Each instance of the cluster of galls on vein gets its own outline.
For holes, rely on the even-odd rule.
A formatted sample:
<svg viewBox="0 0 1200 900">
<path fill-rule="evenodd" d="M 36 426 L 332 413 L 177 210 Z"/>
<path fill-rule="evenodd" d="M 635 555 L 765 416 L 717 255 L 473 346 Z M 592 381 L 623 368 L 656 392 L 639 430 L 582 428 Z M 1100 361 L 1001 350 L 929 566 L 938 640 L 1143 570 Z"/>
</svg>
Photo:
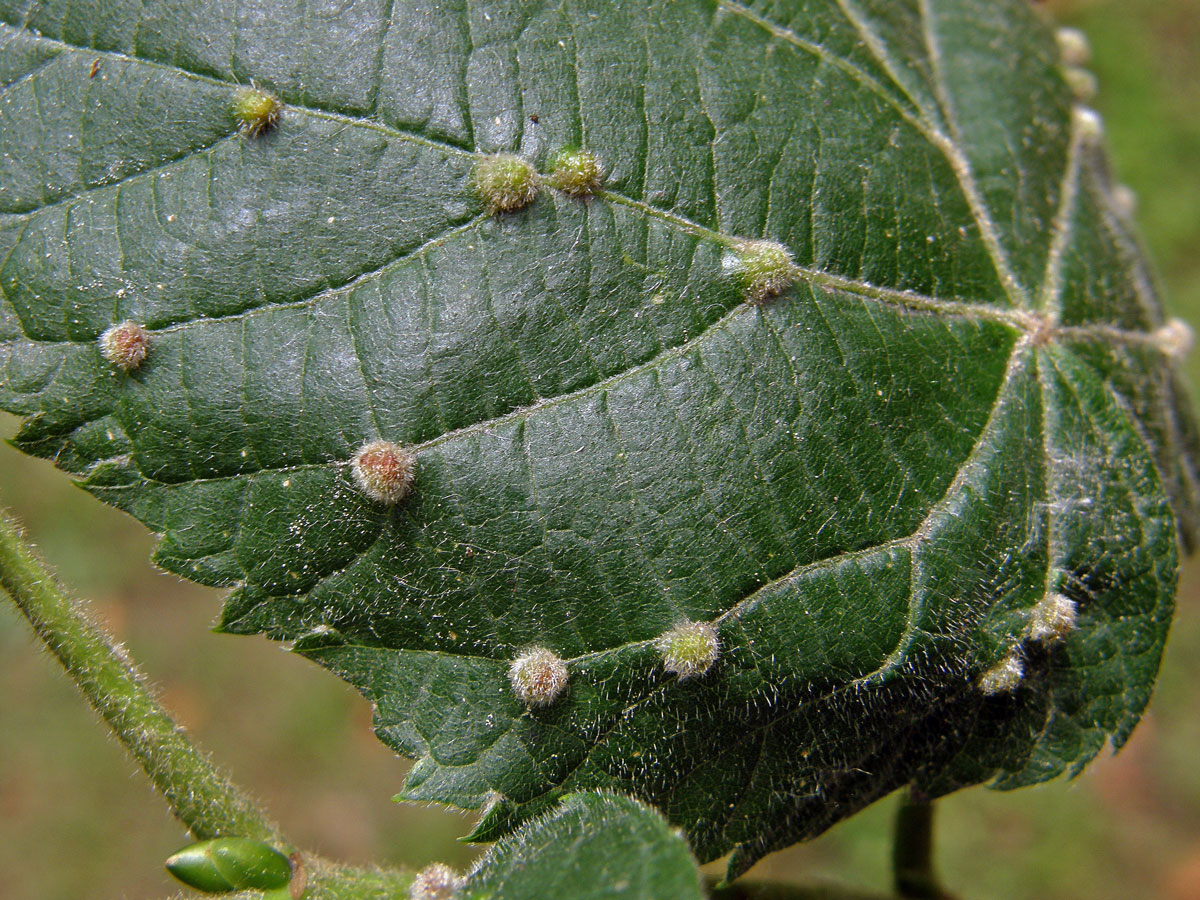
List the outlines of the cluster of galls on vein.
<svg viewBox="0 0 1200 900">
<path fill-rule="evenodd" d="M 1011 693 L 1019 687 L 1025 673 L 1022 643 L 1027 640 L 1041 645 L 1050 645 L 1064 641 L 1077 626 L 1077 606 L 1075 602 L 1061 593 L 1049 592 L 1031 610 L 1028 621 L 1022 635 L 1022 642 L 1013 647 L 1001 660 L 983 673 L 978 682 L 979 689 L 985 694 L 992 695 Z"/>
<path fill-rule="evenodd" d="M 534 202 L 544 184 L 574 198 L 589 199 L 601 193 L 606 171 L 601 161 L 587 149 L 567 148 L 557 155 L 547 176 L 538 172 L 531 162 L 515 154 L 501 153 L 482 157 L 474 167 L 473 187 L 489 215 L 510 214 Z M 376 439 L 363 444 L 350 461 L 350 471 L 359 490 L 373 501 L 390 507 L 400 503 L 412 492 L 418 463 L 414 452 L 388 440 Z M 731 249 L 730 266 L 740 281 L 745 301 L 758 306 L 789 289 L 799 271 L 786 247 L 774 241 L 724 238 Z M 702 676 L 712 668 L 721 652 L 717 627 L 707 622 L 683 622 L 655 640 L 665 671 L 683 680 Z M 569 684 L 568 664 L 550 649 L 538 646 L 526 649 L 511 664 L 508 674 L 514 694 L 528 707 L 544 707 L 563 697 Z M 110 327 L 99 338 L 100 353 L 111 365 L 127 374 L 137 371 L 151 352 L 151 333 L 140 323 L 126 320 Z M 240 88 L 233 97 L 232 112 L 243 134 L 256 138 L 279 126 L 283 105 L 274 95 L 256 86 Z M 1041 642 L 1059 640 L 1074 627 L 1074 603 L 1053 593 L 1034 610 L 1027 638 Z M 982 676 L 978 686 L 988 694 L 1013 690 L 1024 675 L 1019 650 L 1014 650 Z M 431 870 L 422 874 L 430 886 L 421 896 L 439 897 L 435 883 L 451 884 L 452 873 Z"/>
<path fill-rule="evenodd" d="M 599 194 L 605 177 L 605 167 L 593 153 L 571 147 L 557 154 L 549 175 L 541 175 L 527 159 L 504 153 L 481 157 L 475 167 L 472 186 L 490 215 L 513 213 L 533 202 L 544 184 L 574 198 L 587 199 Z M 350 475 L 361 493 L 380 505 L 396 506 L 412 493 L 416 477 L 418 460 L 414 452 L 392 441 L 377 439 L 363 443 L 349 462 Z M 759 304 L 789 288 L 796 268 L 785 247 L 772 241 L 730 241 L 747 303 Z M 683 622 L 654 640 L 665 671 L 682 680 L 700 677 L 711 669 L 719 657 L 720 642 L 716 626 L 706 622 Z M 530 646 L 512 662 L 507 675 L 517 699 L 530 708 L 549 706 L 565 694 L 569 680 L 568 663 L 550 649 Z M 108 328 L 98 340 L 100 354 L 115 368 L 128 375 L 137 372 L 152 351 L 152 333 L 137 321 L 125 320 Z M 255 86 L 237 90 L 231 108 L 242 132 L 250 138 L 262 135 L 279 125 L 283 104 L 273 95 Z M 414 888 L 422 898 L 448 896 L 456 877 L 448 869 L 432 867 L 414 881 Z"/>
</svg>

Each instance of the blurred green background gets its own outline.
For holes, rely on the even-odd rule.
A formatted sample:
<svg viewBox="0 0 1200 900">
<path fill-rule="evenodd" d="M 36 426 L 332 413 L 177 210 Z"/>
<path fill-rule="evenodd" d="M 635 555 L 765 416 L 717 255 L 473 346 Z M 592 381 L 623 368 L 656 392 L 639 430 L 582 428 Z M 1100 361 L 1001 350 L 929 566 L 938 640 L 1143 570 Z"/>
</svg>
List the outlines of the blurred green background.
<svg viewBox="0 0 1200 900">
<path fill-rule="evenodd" d="M 390 801 L 407 767 L 372 737 L 367 706 L 343 683 L 264 639 L 212 635 L 208 629 L 218 609 L 218 594 L 155 572 L 146 561 L 153 541 L 139 524 L 91 499 L 48 465 L 0 446 L 0 498 L 19 515 L 51 564 L 161 686 L 161 697 L 204 745 L 263 801 L 298 843 L 344 861 L 419 864 L 438 859 L 465 866 L 476 852 L 454 840 L 469 828 L 469 819 L 444 810 L 400 806 Z M 1200 565 L 1194 560 L 1184 572 L 1177 618 L 1152 709 L 1120 756 L 1102 758 L 1079 779 L 1006 794 L 978 788 L 962 792 L 941 803 L 939 858 L 948 883 L 970 900 L 1198 900 L 1200 893 Z M 160 863 L 186 839 L 142 778 L 6 603 L 0 605 L 0 894 L 9 900 L 166 897 L 176 890 Z M 1060 0 L 1046 3 L 1063 23 L 1077 25 L 1090 36 L 1101 90 L 1095 104 L 1104 115 L 1119 177 L 1140 195 L 1138 219 L 1165 282 L 1171 312 L 1200 324 L 1200 0 Z M 753 877 L 828 878 L 886 889 L 890 819 L 895 801 L 888 799 L 808 845 L 775 854 L 756 867 Z M 0 416 L 0 436 L 12 436 L 16 420 Z M 1193 384 L 1200 386 L 1200 355 L 1188 364 Z"/>
</svg>

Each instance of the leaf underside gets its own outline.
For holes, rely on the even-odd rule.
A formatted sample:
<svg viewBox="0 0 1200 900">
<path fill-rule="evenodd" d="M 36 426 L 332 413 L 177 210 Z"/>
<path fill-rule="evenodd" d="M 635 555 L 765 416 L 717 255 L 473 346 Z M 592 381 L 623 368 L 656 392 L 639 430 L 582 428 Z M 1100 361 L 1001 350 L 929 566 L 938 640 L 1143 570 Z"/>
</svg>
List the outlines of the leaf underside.
<svg viewBox="0 0 1200 900">
<path fill-rule="evenodd" d="M 578 900 L 664 900 L 701 900 L 705 896 L 696 865 L 683 838 L 657 814 L 631 798 L 602 793 L 569 793 L 552 812 L 531 822 L 519 832 L 498 842 L 481 860 L 463 890 L 464 900 L 543 900 L 550 893 Z"/>
<path fill-rule="evenodd" d="M 1106 743 L 1123 743 L 1148 700 L 1172 612 L 1178 539 L 1196 520 L 1195 434 L 1171 358 L 1160 349 L 1161 307 L 1134 236 L 1112 204 L 1105 157 L 1089 115 L 1072 110 L 1049 30 L 1023 0 L 437 4 L 356 0 L 333 17 L 318 2 L 283 16 L 269 0 L 0 2 L 0 405 L 26 417 L 15 444 L 79 476 L 86 489 L 162 533 L 156 563 L 201 583 L 230 588 L 220 627 L 284 640 L 353 684 L 375 705 L 378 736 L 416 762 L 400 796 L 486 811 L 474 836 L 492 840 L 578 789 L 629 792 L 659 807 L 705 861 L 731 850 L 734 875 L 771 850 L 811 836 L 902 784 L 941 794 L 978 781 L 1011 787 L 1078 770 Z M 519 152 L 543 171 L 569 145 L 596 152 L 607 168 L 605 190 L 586 200 L 545 189 L 527 209 L 492 217 L 472 188 L 472 167 L 488 152 Z M 414 494 L 391 509 L 357 490 L 347 461 L 376 437 L 408 445 L 418 456 Z M 795 285 L 766 305 L 747 305 L 732 259 L 741 238 L 779 240 L 796 259 Z M 683 680 L 664 673 L 655 638 L 689 619 L 717 625 L 722 655 L 706 676 Z M 569 692 L 553 705 L 527 710 L 508 685 L 510 660 L 535 644 L 568 660 Z M 257 138 L 239 133 L 229 107 L 238 83 L 273 89 L 285 104 L 278 126 Z M 128 376 L 100 356 L 97 336 L 125 318 L 151 329 L 148 361 Z M 1060 643 L 1029 641 L 1031 609 L 1054 592 L 1077 604 L 1078 626 Z M 1015 652 L 1026 670 L 1016 691 L 984 695 L 980 674 Z"/>
</svg>

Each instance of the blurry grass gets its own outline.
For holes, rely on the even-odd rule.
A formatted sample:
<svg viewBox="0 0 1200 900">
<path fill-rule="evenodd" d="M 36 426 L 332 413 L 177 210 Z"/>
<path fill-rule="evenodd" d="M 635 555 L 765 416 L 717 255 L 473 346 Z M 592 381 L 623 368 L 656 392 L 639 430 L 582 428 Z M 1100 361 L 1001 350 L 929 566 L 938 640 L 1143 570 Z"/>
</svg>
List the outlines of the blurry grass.
<svg viewBox="0 0 1200 900">
<path fill-rule="evenodd" d="M 243 785 L 259 796 L 297 842 L 347 861 L 468 862 L 474 851 L 454 840 L 469 827 L 466 819 L 444 811 L 401 806 L 390 801 L 408 767 L 371 735 L 368 706 L 346 684 L 268 641 L 212 634 L 209 629 L 218 609 L 220 594 L 154 571 L 147 562 L 153 539 L 140 524 L 90 498 L 45 462 L 29 459 L 6 447 L 0 449 L 0 498 L 19 515 L 45 558 L 70 588 L 91 601 L 91 611 L 123 642 L 159 686 L 162 700 Z M 38 649 L 26 625 L 6 602 L 0 602 L 0 896 L 8 900 L 80 900 L 84 898 L 152 898 L 172 895 L 177 887 L 165 874 L 161 861 L 186 841 L 186 836 L 52 660 Z M 0 434 L 11 436 L 17 420 L 0 416 Z"/>
<path fill-rule="evenodd" d="M 125 642 L 162 689 L 163 699 L 245 786 L 256 792 L 299 843 L 349 861 L 467 863 L 473 851 L 453 839 L 468 828 L 465 819 L 446 811 L 398 806 L 389 800 L 407 769 L 370 734 L 367 707 L 346 685 L 264 640 L 213 635 L 207 630 L 218 608 L 218 594 L 154 572 L 146 562 L 152 541 L 140 525 L 90 499 L 47 465 L 0 447 L 0 498 L 20 516 L 61 578 L 93 601 L 93 611 Z M 1200 716 L 1196 711 L 1200 673 L 1200 567 L 1190 564 L 1181 589 L 1179 612 L 1152 710 L 1120 756 L 1102 759 L 1079 779 L 1006 794 L 977 789 L 961 792 L 940 804 L 939 854 L 947 882 L 971 900 L 1195 900 L 1200 894 Z M 166 897 L 175 890 L 160 864 L 186 838 L 50 659 L 38 652 L 23 623 L 0 602 L 0 893 L 8 900 Z M 1048 4 L 1091 36 L 1101 91 L 1096 103 L 1105 118 L 1119 176 L 1140 195 L 1139 222 L 1166 282 L 1172 312 L 1200 323 L 1200 0 L 1064 0 Z M 892 801 L 885 801 L 807 845 L 772 855 L 752 875 L 792 879 L 822 876 L 867 886 L 886 887 Z M 0 417 L 0 434 L 12 435 L 16 420 Z M 1193 355 L 1189 372 L 1200 385 L 1200 355 Z"/>
</svg>

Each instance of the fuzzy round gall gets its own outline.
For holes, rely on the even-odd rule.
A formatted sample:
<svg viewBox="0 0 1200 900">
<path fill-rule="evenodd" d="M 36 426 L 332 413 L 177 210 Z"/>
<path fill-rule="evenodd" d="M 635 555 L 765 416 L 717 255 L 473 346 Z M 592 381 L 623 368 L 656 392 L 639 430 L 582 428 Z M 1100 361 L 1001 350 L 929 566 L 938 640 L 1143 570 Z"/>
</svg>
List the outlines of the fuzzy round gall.
<svg viewBox="0 0 1200 900">
<path fill-rule="evenodd" d="M 109 363 L 125 372 L 131 372 L 139 368 L 146 358 L 150 349 L 150 335 L 140 323 L 128 320 L 111 326 L 105 330 L 99 339 L 100 352 Z"/>
<path fill-rule="evenodd" d="M 678 676 L 680 680 L 701 676 L 708 672 L 718 658 L 720 650 L 719 636 L 715 627 L 707 622 L 690 622 L 679 625 L 667 632 L 658 639 L 658 648 L 661 653 L 665 670 Z"/>
<path fill-rule="evenodd" d="M 1062 71 L 1063 77 L 1074 98 L 1079 102 L 1087 103 L 1095 99 L 1099 91 L 1099 84 L 1095 75 L 1088 69 L 1078 66 L 1065 66 Z"/>
<path fill-rule="evenodd" d="M 260 135 L 273 128 L 278 123 L 282 108 L 280 101 L 271 93 L 256 87 L 242 87 L 235 92 L 233 103 L 233 114 L 238 121 L 240 129 L 247 135 L 252 137 Z"/>
<path fill-rule="evenodd" d="M 442 863 L 433 863 L 422 870 L 416 875 L 409 889 L 409 900 L 455 900 L 466 881 L 448 866 Z"/>
<path fill-rule="evenodd" d="M 547 706 L 556 701 L 567 688 L 569 676 L 566 664 L 558 655 L 547 649 L 538 647 L 531 649 L 514 660 L 509 669 L 509 678 L 515 693 L 522 702 L 529 706 Z"/>
<path fill-rule="evenodd" d="M 761 304 L 785 291 L 793 283 L 795 271 L 794 263 L 788 250 L 780 243 L 768 240 L 745 240 L 737 244 L 734 266 L 742 281 L 746 301 L 755 304 Z"/>
<path fill-rule="evenodd" d="M 415 477 L 416 460 L 413 454 L 395 443 L 383 439 L 365 443 L 356 453 L 350 466 L 356 483 L 362 492 L 375 501 L 389 505 L 396 504 L 410 493 Z"/>
<path fill-rule="evenodd" d="M 1074 123 L 1085 143 L 1095 144 L 1102 140 L 1104 135 L 1104 128 L 1103 121 L 1099 113 L 1087 106 L 1077 106 L 1073 112 Z"/>
<path fill-rule="evenodd" d="M 1118 184 L 1113 187 L 1111 194 L 1111 200 L 1112 206 L 1118 216 L 1128 221 L 1133 219 L 1137 211 L 1138 199 L 1136 192 L 1126 184 Z"/>
<path fill-rule="evenodd" d="M 1065 64 L 1075 66 L 1085 66 L 1091 61 L 1091 50 L 1089 41 L 1084 32 L 1076 28 L 1070 27 L 1059 27 L 1055 35 L 1061 59 Z"/>
<path fill-rule="evenodd" d="M 549 180 L 550 184 L 555 188 L 574 197 L 585 197 L 593 195 L 601 188 L 605 173 L 603 165 L 593 153 L 580 149 L 568 149 L 561 152 L 555 160 Z"/>
<path fill-rule="evenodd" d="M 1077 610 L 1075 602 L 1060 593 L 1049 593 L 1033 609 L 1030 616 L 1029 637 L 1034 641 L 1049 643 L 1065 639 L 1076 628 Z"/>
<path fill-rule="evenodd" d="M 1016 651 L 1012 651 L 983 674 L 978 683 L 979 688 L 985 695 L 996 695 L 1014 692 L 1020 684 L 1024 676 L 1024 664 Z"/>
<path fill-rule="evenodd" d="M 495 214 L 515 211 L 529 204 L 537 197 L 540 186 L 539 176 L 530 163 L 522 157 L 511 154 L 496 154 L 482 159 L 476 165 L 473 179 L 475 189 L 489 212 Z"/>
<path fill-rule="evenodd" d="M 1185 322 L 1177 318 L 1172 318 L 1153 333 L 1152 337 L 1163 354 L 1177 360 L 1184 360 L 1191 352 L 1195 343 L 1195 335 L 1193 329 Z"/>
</svg>

